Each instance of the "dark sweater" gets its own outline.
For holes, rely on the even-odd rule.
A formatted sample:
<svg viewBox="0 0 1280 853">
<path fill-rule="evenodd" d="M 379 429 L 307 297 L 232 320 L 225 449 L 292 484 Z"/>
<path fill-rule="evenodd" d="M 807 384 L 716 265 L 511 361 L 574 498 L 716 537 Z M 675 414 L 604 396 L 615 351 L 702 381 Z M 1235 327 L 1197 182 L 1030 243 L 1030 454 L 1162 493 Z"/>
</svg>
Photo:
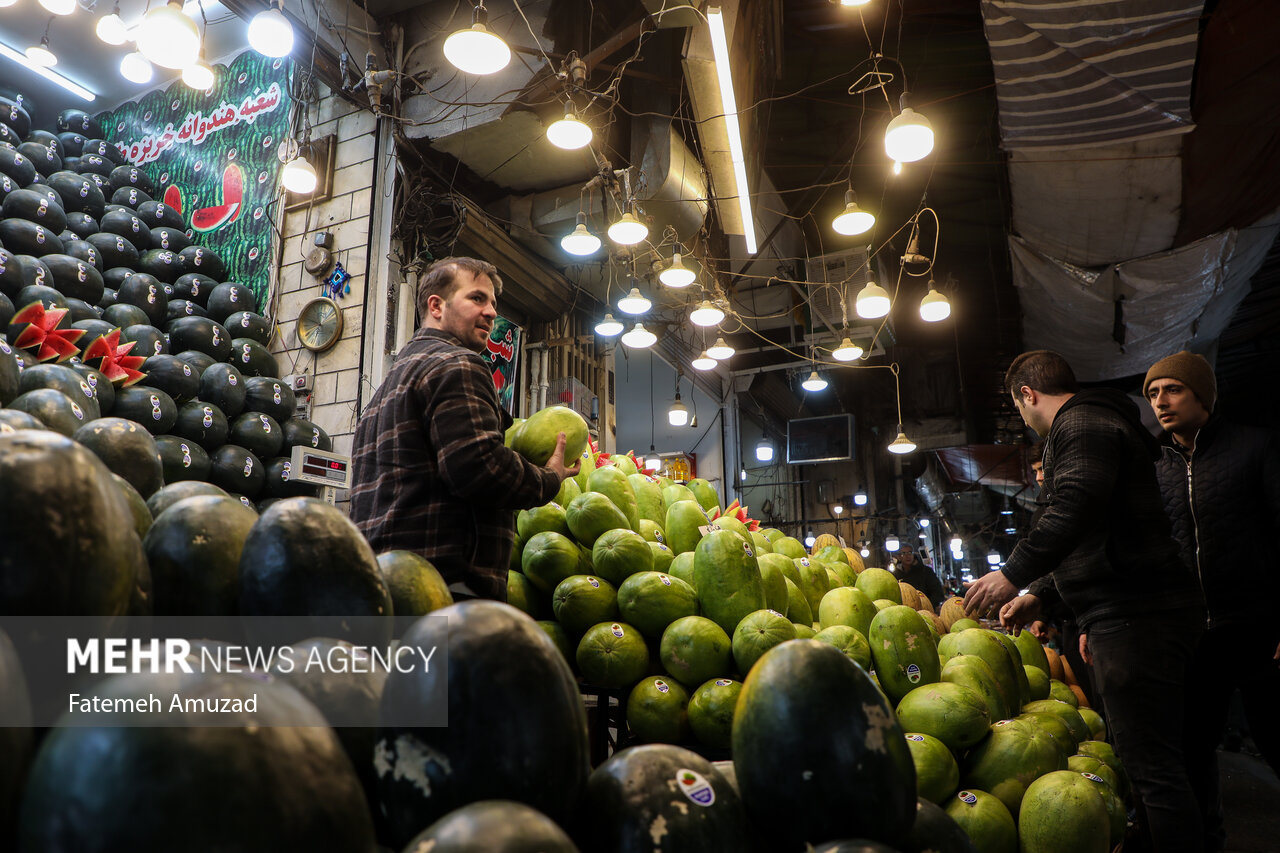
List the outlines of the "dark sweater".
<svg viewBox="0 0 1280 853">
<path fill-rule="evenodd" d="M 1050 574 L 1060 595 L 1076 616 L 1082 630 L 1099 618 L 1196 606 L 1201 600 L 1194 576 L 1178 555 L 1157 484 L 1154 464 L 1160 453 L 1159 443 L 1142 427 L 1136 403 L 1115 389 L 1090 389 L 1075 394 L 1060 408 L 1044 441 L 1045 512 L 1009 557 L 1003 573 L 1021 589 Z"/>
<path fill-rule="evenodd" d="M 1228 423 L 1215 416 L 1196 435 L 1194 454 L 1187 454 L 1165 433 L 1163 451 L 1157 469 L 1161 491 L 1183 561 L 1196 570 L 1206 599 L 1210 627 L 1260 619 L 1269 621 L 1280 590 L 1280 558 L 1268 540 L 1280 526 L 1280 440 L 1274 431 Z"/>
</svg>

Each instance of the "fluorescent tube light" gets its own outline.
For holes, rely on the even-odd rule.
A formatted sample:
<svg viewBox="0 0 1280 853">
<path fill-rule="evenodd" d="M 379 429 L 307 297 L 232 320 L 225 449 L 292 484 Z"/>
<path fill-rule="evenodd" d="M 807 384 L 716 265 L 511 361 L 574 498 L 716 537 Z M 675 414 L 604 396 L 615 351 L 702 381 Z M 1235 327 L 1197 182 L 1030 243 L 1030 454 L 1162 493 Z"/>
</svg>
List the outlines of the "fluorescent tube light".
<svg viewBox="0 0 1280 853">
<path fill-rule="evenodd" d="M 57 72 L 38 65 L 31 61 L 22 53 L 4 44 L 0 44 L 0 55 L 20 65 L 76 95 L 87 102 L 91 102 L 96 99 L 96 95 L 83 87 L 75 83 Z"/>
<path fill-rule="evenodd" d="M 730 150 L 748 254 L 755 255 L 758 249 L 754 231 L 753 218 L 745 165 L 745 158 L 733 84 L 728 47 L 722 12 L 719 7 L 709 7 L 706 12 L 713 50 Z"/>
</svg>

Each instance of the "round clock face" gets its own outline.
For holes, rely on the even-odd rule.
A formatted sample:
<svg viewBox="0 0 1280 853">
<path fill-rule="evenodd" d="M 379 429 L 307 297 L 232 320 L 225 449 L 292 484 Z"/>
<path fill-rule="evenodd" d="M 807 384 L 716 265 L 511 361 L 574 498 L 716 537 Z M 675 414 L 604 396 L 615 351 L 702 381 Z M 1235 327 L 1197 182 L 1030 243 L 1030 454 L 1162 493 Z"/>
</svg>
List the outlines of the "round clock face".
<svg viewBox="0 0 1280 853">
<path fill-rule="evenodd" d="M 341 307 L 331 299 L 322 297 L 313 300 L 304 306 L 297 321 L 296 332 L 301 345 L 318 353 L 331 347 L 340 339 L 343 327 L 343 316 Z"/>
</svg>

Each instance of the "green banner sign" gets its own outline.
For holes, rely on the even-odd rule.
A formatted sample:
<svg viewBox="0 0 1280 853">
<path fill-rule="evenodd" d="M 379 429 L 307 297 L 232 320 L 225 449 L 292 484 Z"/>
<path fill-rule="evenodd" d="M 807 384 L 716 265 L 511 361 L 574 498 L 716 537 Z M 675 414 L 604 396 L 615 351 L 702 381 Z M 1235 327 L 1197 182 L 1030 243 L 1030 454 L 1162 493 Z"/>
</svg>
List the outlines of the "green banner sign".
<svg viewBox="0 0 1280 853">
<path fill-rule="evenodd" d="M 228 65 L 214 65 L 215 83 L 207 91 L 194 91 L 179 81 L 98 116 L 108 136 L 132 164 L 142 167 L 156 185 L 157 199 L 179 210 L 194 244 L 212 250 L 225 264 L 228 279 L 248 285 L 263 308 L 270 288 L 269 265 L 272 242 L 271 205 L 278 191 L 280 164 L 276 149 L 289 133 L 289 60 L 268 58 L 250 50 L 240 54 Z"/>
<path fill-rule="evenodd" d="M 500 403 L 510 414 L 513 410 L 517 380 L 517 368 L 522 329 L 504 317 L 499 316 L 495 319 L 486 348 L 480 355 L 490 367 Z"/>
</svg>

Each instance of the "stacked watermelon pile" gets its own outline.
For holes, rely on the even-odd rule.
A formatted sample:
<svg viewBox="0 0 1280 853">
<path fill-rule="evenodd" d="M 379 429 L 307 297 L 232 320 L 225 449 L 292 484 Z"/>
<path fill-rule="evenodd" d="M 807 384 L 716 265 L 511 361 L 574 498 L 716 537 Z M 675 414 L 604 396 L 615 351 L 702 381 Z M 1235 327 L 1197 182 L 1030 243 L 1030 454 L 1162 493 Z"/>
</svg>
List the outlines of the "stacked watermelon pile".
<svg viewBox="0 0 1280 853">
<path fill-rule="evenodd" d="M 224 265 L 214 249 L 193 244 L 176 186 L 170 185 L 157 201 L 157 186 L 144 170 L 127 165 L 118 150 L 104 139 L 98 122 L 80 111 L 66 110 L 58 117 L 58 133 L 30 129 L 30 119 L 20 105 L 0 99 L 0 333 L 8 339 L 0 358 L 0 424 L 29 425 L 32 418 L 50 429 L 84 438 L 147 498 L 164 482 L 203 480 L 249 502 L 315 494 L 315 487 L 290 480 L 289 454 L 296 444 L 331 450 L 331 439 L 313 423 L 295 417 L 295 400 L 268 348 L 274 326 L 258 312 L 252 291 L 225 278 Z M 113 444 L 120 418 L 141 425 L 154 440 L 133 442 L 134 458 Z"/>
</svg>

